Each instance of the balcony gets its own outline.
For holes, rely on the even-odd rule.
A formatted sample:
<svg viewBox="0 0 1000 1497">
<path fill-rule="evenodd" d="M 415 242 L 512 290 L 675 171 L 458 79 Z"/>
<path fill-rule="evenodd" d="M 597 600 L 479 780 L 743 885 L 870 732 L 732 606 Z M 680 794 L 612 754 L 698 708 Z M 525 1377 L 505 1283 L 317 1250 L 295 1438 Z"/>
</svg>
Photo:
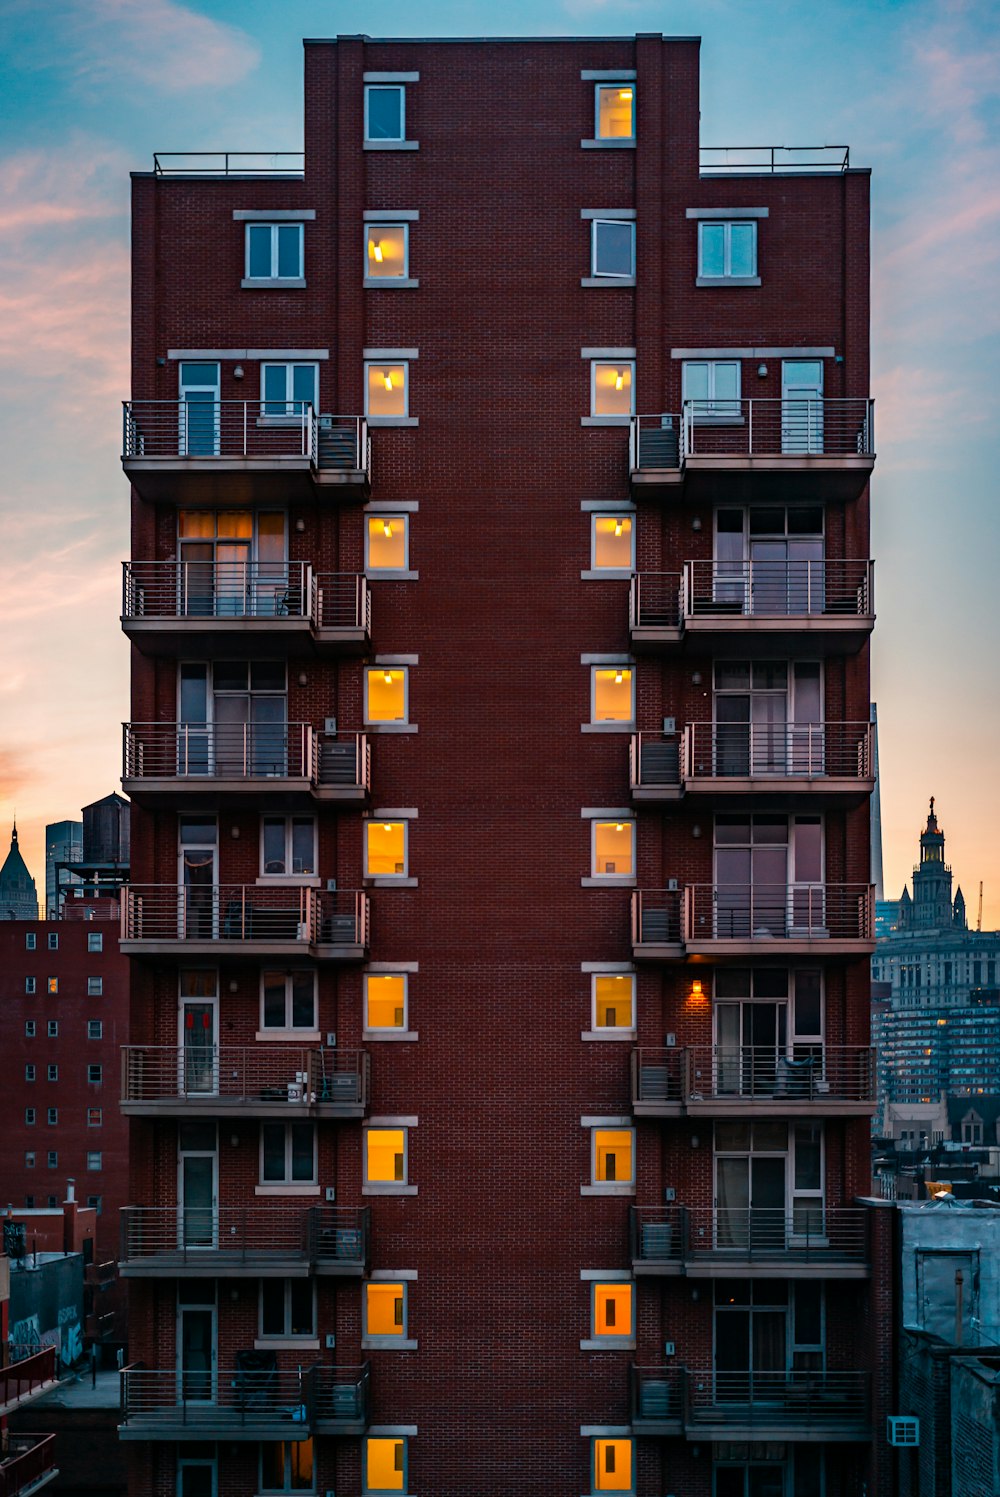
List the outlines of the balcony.
<svg viewBox="0 0 1000 1497">
<path fill-rule="evenodd" d="M 6 1348 L 8 1364 L 0 1367 L 0 1417 L 4 1417 L 40 1397 L 57 1385 L 55 1358 L 55 1348 L 51 1346 L 40 1349 L 11 1343 Z"/>
<path fill-rule="evenodd" d="M 363 959 L 368 946 L 368 895 L 353 891 L 320 891 L 310 887 L 269 885 L 129 885 L 123 890 L 121 951 L 135 957 L 210 956 L 215 959 L 259 957 L 312 957 L 339 961 Z"/>
<path fill-rule="evenodd" d="M 361 1277 L 367 1267 L 369 1232 L 369 1208 L 269 1206 L 265 1203 L 247 1208 L 198 1208 L 129 1206 L 122 1209 L 120 1274 L 128 1278 L 304 1277 L 310 1275 Z"/>
<path fill-rule="evenodd" d="M 873 1046 L 836 1046 L 802 1043 L 786 1047 L 709 1045 L 662 1049 L 643 1048 L 632 1051 L 632 1109 L 639 1116 L 744 1118 L 756 1116 L 809 1117 L 870 1116 L 875 1112 L 877 1081 Z"/>
<path fill-rule="evenodd" d="M 318 416 L 308 404 L 297 414 L 266 415 L 260 400 L 123 401 L 123 470 L 143 499 L 187 506 L 241 506 L 311 499 L 321 492 L 339 489 L 360 498 L 370 490 L 371 453 L 367 422 L 363 417 Z"/>
<path fill-rule="evenodd" d="M 868 559 L 722 562 L 709 560 L 685 562 L 681 604 L 684 637 L 709 652 L 736 647 L 742 655 L 785 654 L 792 646 L 824 654 L 846 654 L 859 652 L 874 628 L 873 565 Z"/>
<path fill-rule="evenodd" d="M 240 1441 L 272 1440 L 305 1441 L 312 1433 L 315 1392 L 315 1368 L 294 1370 L 271 1365 L 257 1371 L 256 1364 L 267 1359 L 268 1353 L 236 1354 L 246 1362 L 224 1371 L 150 1369 L 138 1363 L 122 1371 L 120 1439 L 129 1441 L 148 1440 L 225 1440 Z"/>
<path fill-rule="evenodd" d="M 874 948 L 874 917 L 873 886 L 866 884 L 720 884 L 716 885 L 688 885 L 684 891 L 683 940 L 687 956 L 717 958 L 758 955 L 763 949 L 770 955 L 857 956 L 870 955 Z M 640 905 L 646 896 L 638 894 Z"/>
<path fill-rule="evenodd" d="M 316 1434 L 349 1435 L 366 1433 L 369 1422 L 370 1390 L 370 1367 L 366 1362 L 361 1368 L 343 1368 L 328 1366 L 318 1366 L 314 1369 L 315 1385 L 314 1400 Z"/>
<path fill-rule="evenodd" d="M 683 958 L 682 929 L 682 894 L 676 887 L 665 890 L 633 892 L 631 899 L 631 939 L 634 956 L 648 959 L 677 960 Z"/>
<path fill-rule="evenodd" d="M 683 1432 L 683 1370 L 678 1367 L 642 1367 L 631 1365 L 630 1370 L 630 1415 L 633 1431 L 637 1434 L 657 1436 L 681 1436 Z"/>
<path fill-rule="evenodd" d="M 630 580 L 629 629 L 631 642 L 636 647 L 680 644 L 683 639 L 683 577 L 681 573 L 643 573 L 633 575 Z"/>
<path fill-rule="evenodd" d="M 55 1463 L 55 1435 L 23 1435 L 7 1434 L 3 1454 L 0 1460 L 0 1497 L 29 1497 L 60 1475 Z"/>
<path fill-rule="evenodd" d="M 324 1118 L 358 1118 L 364 1116 L 368 1101 L 370 1058 L 365 1051 L 261 1043 L 246 1047 L 217 1047 L 125 1046 L 122 1052 L 122 1112 L 129 1116 Z"/>
<path fill-rule="evenodd" d="M 826 1207 L 820 1202 L 803 1201 L 790 1208 L 688 1208 L 681 1206 L 631 1208 L 631 1255 L 634 1274 L 715 1278 L 754 1276 L 784 1278 L 808 1270 L 809 1275 L 841 1279 L 864 1279 L 870 1272 L 867 1211 L 862 1207 Z"/>
<path fill-rule="evenodd" d="M 366 734 L 319 734 L 310 723 L 201 723 L 162 722 L 123 724 L 123 790 L 135 803 L 152 809 L 178 807 L 208 810 L 258 807 L 271 813 L 309 809 L 315 802 L 359 804 L 365 801 L 370 787 L 370 750 Z"/>
<path fill-rule="evenodd" d="M 684 1428 L 688 1439 L 740 1441 L 867 1441 L 871 1439 L 870 1378 L 866 1372 L 805 1370 L 753 1371 L 716 1371 L 712 1368 L 684 1368 Z"/>
<path fill-rule="evenodd" d="M 804 397 L 687 401 L 681 413 L 655 413 L 631 418 L 628 467 L 633 493 L 673 490 L 678 498 L 740 503 L 763 499 L 778 503 L 791 499 L 841 503 L 860 497 L 874 468 L 874 402 L 867 398 Z"/>
<path fill-rule="evenodd" d="M 264 645 L 269 655 L 299 652 L 321 645 L 346 651 L 360 649 L 370 642 L 371 602 L 366 577 L 349 573 L 315 573 L 307 562 L 268 563 L 244 561 L 135 561 L 123 563 L 122 627 L 125 634 L 146 654 L 171 657 L 209 655 L 213 658 L 248 656 Z"/>
</svg>

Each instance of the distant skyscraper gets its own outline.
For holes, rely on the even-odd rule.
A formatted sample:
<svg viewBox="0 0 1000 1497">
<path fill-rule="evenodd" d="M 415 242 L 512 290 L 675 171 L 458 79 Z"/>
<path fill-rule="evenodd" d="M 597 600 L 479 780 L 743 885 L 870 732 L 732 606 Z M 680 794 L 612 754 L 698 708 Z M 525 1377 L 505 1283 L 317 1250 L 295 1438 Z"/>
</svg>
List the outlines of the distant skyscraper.
<svg viewBox="0 0 1000 1497">
<path fill-rule="evenodd" d="M 871 828 L 870 833 L 871 859 L 871 880 L 874 885 L 876 902 L 884 901 L 881 816 L 877 704 L 870 703 L 870 719 L 872 726 L 872 744 L 874 787 L 870 803 Z"/>
<path fill-rule="evenodd" d="M 64 874 L 62 896 L 57 891 L 57 864 L 77 862 L 83 857 L 83 822 L 66 820 L 46 826 L 45 851 L 45 916 L 49 919 L 60 918 L 62 901 L 68 891 L 66 886 L 82 882 L 76 875 Z"/>
<path fill-rule="evenodd" d="M 0 872 L 0 920 L 38 919 L 38 906 L 36 886 L 19 850 L 16 822 L 12 826 L 12 839 L 9 853 Z"/>
</svg>

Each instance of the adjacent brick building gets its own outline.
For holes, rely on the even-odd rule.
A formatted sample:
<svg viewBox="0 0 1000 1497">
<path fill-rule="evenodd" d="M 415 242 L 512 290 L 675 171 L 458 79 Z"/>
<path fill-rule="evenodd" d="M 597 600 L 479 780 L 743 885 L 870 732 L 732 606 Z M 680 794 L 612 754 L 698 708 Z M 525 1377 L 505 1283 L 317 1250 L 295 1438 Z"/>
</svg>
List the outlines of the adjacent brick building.
<svg viewBox="0 0 1000 1497">
<path fill-rule="evenodd" d="M 868 1028 L 871 571 L 867 487 L 874 451 L 868 365 L 868 176 L 839 152 L 707 153 L 699 148 L 698 41 L 655 36 L 571 41 L 318 41 L 305 44 L 305 158 L 165 157 L 134 179 L 133 385 L 122 454 L 134 501 L 122 620 L 134 648 L 123 776 L 135 810 L 123 943 L 134 963 L 125 1107 L 133 1122 L 123 1270 L 132 1281 L 123 1431 L 142 1493 L 538 1491 L 858 1497 L 887 1489 L 875 1436 L 885 1407 L 873 1255 L 888 1261 L 864 1207 L 874 1086 Z"/>
</svg>

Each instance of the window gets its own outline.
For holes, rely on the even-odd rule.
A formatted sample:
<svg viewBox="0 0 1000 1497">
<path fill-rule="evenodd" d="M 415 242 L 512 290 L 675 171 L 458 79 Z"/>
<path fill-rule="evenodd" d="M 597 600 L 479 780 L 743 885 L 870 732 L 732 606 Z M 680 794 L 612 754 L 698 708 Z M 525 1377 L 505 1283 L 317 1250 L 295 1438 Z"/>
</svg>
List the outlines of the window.
<svg viewBox="0 0 1000 1497">
<path fill-rule="evenodd" d="M 600 84 L 595 87 L 595 135 L 598 140 L 619 139 L 635 139 L 635 115 L 636 91 L 634 82 L 624 82 Z"/>
<path fill-rule="evenodd" d="M 270 223 L 252 222 L 245 225 L 245 279 L 250 280 L 301 280 L 304 274 L 303 255 L 303 241 L 304 229 L 302 223 Z"/>
<path fill-rule="evenodd" d="M 591 230 L 591 275 L 595 277 L 635 278 L 635 222 L 626 220 L 593 219 Z"/>
<path fill-rule="evenodd" d="M 312 1492 L 314 1488 L 314 1462 L 313 1439 L 301 1441 L 262 1442 L 260 1449 L 260 1485 L 262 1493 Z"/>
<path fill-rule="evenodd" d="M 384 1338 L 388 1342 L 397 1342 L 406 1338 L 407 1330 L 407 1282 L 367 1282 L 364 1287 L 364 1319 L 363 1334 L 367 1339 Z"/>
<path fill-rule="evenodd" d="M 58 1126 L 58 1109 L 53 1107 L 47 1109 L 47 1126 Z"/>
<path fill-rule="evenodd" d="M 591 675 L 592 688 L 591 695 L 591 721 L 595 723 L 608 722 L 631 724 L 634 720 L 634 674 L 631 666 L 618 665 L 610 667 L 593 667 Z"/>
<path fill-rule="evenodd" d="M 55 1209 L 59 1204 L 57 1196 L 53 1194 L 47 1195 L 47 1207 L 50 1209 Z"/>
<path fill-rule="evenodd" d="M 371 418 L 395 418 L 408 416 L 408 362 L 378 363 L 370 362 L 365 364 L 365 415 Z"/>
<path fill-rule="evenodd" d="M 633 516 L 620 513 L 609 515 L 592 515 L 592 569 L 635 570 L 635 526 Z"/>
<path fill-rule="evenodd" d="M 404 723 L 408 721 L 408 669 L 404 667 L 374 667 L 365 670 L 365 723 Z"/>
<path fill-rule="evenodd" d="M 261 1124 L 261 1183 L 266 1184 L 314 1184 L 316 1180 L 316 1133 L 313 1123 L 274 1123 L 266 1122 Z"/>
<path fill-rule="evenodd" d="M 87 1079 L 89 1084 L 101 1084 L 103 1076 L 103 1067 L 99 1064 L 90 1064 L 87 1068 Z"/>
<path fill-rule="evenodd" d="M 91 1194 L 87 1196 L 87 1206 L 95 1210 L 98 1215 L 102 1214 L 103 1206 L 103 1197 L 99 1194 Z"/>
<path fill-rule="evenodd" d="M 404 820 L 391 822 L 370 820 L 365 823 L 365 877 L 406 877 L 408 862 L 408 822 Z"/>
<path fill-rule="evenodd" d="M 596 1438 L 593 1442 L 593 1469 L 592 1473 L 593 1489 L 595 1493 L 608 1491 L 629 1492 L 633 1490 L 632 1470 L 633 1462 L 633 1441 L 629 1438 Z"/>
<path fill-rule="evenodd" d="M 630 1340 L 634 1337 L 633 1298 L 634 1285 L 629 1282 L 595 1283 L 591 1287 L 591 1335 L 593 1339 L 605 1340 L 610 1343 L 615 1341 Z"/>
<path fill-rule="evenodd" d="M 24 1155 L 24 1167 L 27 1169 L 35 1169 L 35 1151 L 26 1151 Z"/>
<path fill-rule="evenodd" d="M 379 141 L 401 141 L 405 139 L 405 88 L 398 84 L 392 85 L 364 86 L 364 137 L 366 142 Z"/>
<path fill-rule="evenodd" d="M 260 1286 L 260 1337 L 314 1337 L 316 1333 L 313 1282 L 309 1279 L 264 1279 Z"/>
<path fill-rule="evenodd" d="M 87 1038 L 91 1040 L 100 1040 L 103 1036 L 103 1024 L 102 1020 L 96 1019 L 87 1020 Z"/>
<path fill-rule="evenodd" d="M 624 420 L 634 414 L 634 375 L 635 365 L 633 360 L 624 359 L 613 362 L 591 361 L 591 417 L 615 417 Z"/>
<path fill-rule="evenodd" d="M 101 996 L 103 993 L 103 978 L 99 977 L 88 977 L 87 982 L 87 996 Z"/>
<path fill-rule="evenodd" d="M 87 1123 L 88 1127 L 101 1127 L 103 1122 L 102 1113 L 102 1109 L 97 1107 L 87 1109 Z"/>
<path fill-rule="evenodd" d="M 598 1030 L 633 1030 L 635 1026 L 635 974 L 594 974 L 592 980 L 593 1029 Z"/>
<path fill-rule="evenodd" d="M 405 1437 L 367 1437 L 365 1441 L 364 1458 L 365 1465 L 364 1478 L 364 1490 L 368 1493 L 380 1493 L 389 1492 L 404 1493 L 407 1489 L 407 1441 Z"/>
<path fill-rule="evenodd" d="M 370 1185 L 389 1185 L 405 1183 L 407 1179 L 407 1129 L 372 1127 L 364 1130 L 365 1158 L 365 1184 Z"/>
<path fill-rule="evenodd" d="M 691 414 L 695 420 L 702 420 L 739 417 L 741 413 L 740 393 L 741 387 L 741 364 L 736 360 L 716 361 L 684 361 L 682 368 L 682 399 L 685 404 L 691 402 Z"/>
<path fill-rule="evenodd" d="M 27 932 L 25 935 L 25 949 L 31 951 L 36 950 L 37 944 L 37 935 L 33 932 Z"/>
<path fill-rule="evenodd" d="M 264 817 L 262 821 L 261 873 L 270 876 L 314 876 L 317 870 L 316 847 L 316 824 L 312 817 Z"/>
<path fill-rule="evenodd" d="M 53 1063 L 47 1066 L 47 1080 L 50 1082 L 58 1081 L 59 1075 L 59 1071 L 58 1064 Z"/>
<path fill-rule="evenodd" d="M 595 1185 L 615 1184 L 634 1185 L 634 1130 L 629 1128 L 593 1128 L 592 1133 L 592 1180 Z"/>
<path fill-rule="evenodd" d="M 25 993 L 29 995 L 35 994 L 36 990 L 36 978 L 33 976 L 25 976 Z"/>
<path fill-rule="evenodd" d="M 961 1140 L 963 1144 L 976 1145 L 982 1145 L 984 1129 L 982 1121 L 963 1121 L 961 1125 Z"/>
<path fill-rule="evenodd" d="M 25 1067 L 25 1081 L 29 1083 L 35 1082 L 36 1078 L 36 1065 L 28 1063 Z"/>
<path fill-rule="evenodd" d="M 318 388 L 319 366 L 314 363 L 262 363 L 261 368 L 261 414 L 266 417 L 286 417 L 299 418 L 310 408 L 315 412 L 318 408 Z"/>
<path fill-rule="evenodd" d="M 101 953 L 103 949 L 103 933 L 95 932 L 88 932 L 87 937 L 87 949 L 88 953 Z"/>
<path fill-rule="evenodd" d="M 365 278 L 377 280 L 407 279 L 409 274 L 408 263 L 408 245 L 409 227 L 407 223 L 393 223 L 372 222 L 365 224 Z"/>
<path fill-rule="evenodd" d="M 35 1204 L 35 1199 L 34 1195 L 26 1194 L 24 1200 L 25 1209 L 33 1209 Z"/>
<path fill-rule="evenodd" d="M 36 1122 L 36 1109 L 31 1107 L 25 1108 L 25 1124 L 28 1126 L 34 1126 Z"/>
<path fill-rule="evenodd" d="M 28 1038 L 33 1038 L 36 1034 L 36 1022 L 33 1020 L 26 1020 L 24 1028 L 25 1036 Z"/>
<path fill-rule="evenodd" d="M 47 946 L 48 950 L 58 950 L 59 946 L 59 938 L 58 933 L 50 932 L 47 936 Z"/>
<path fill-rule="evenodd" d="M 51 995 L 57 995 L 59 991 L 59 978 L 51 976 L 47 978 L 47 992 Z"/>
<path fill-rule="evenodd" d="M 54 1169 L 58 1168 L 58 1151 L 47 1151 L 47 1168 Z"/>
<path fill-rule="evenodd" d="M 634 844 L 635 822 L 630 820 L 610 821 L 596 821 L 592 821 L 592 876 L 604 878 L 632 878 L 635 870 Z"/>
<path fill-rule="evenodd" d="M 373 572 L 406 570 L 409 564 L 408 557 L 409 522 L 407 514 L 368 516 L 366 532 L 366 569 Z"/>
<path fill-rule="evenodd" d="M 262 1029 L 280 1031 L 298 1029 L 311 1031 L 316 1029 L 316 990 L 315 973 L 309 970 L 295 969 L 288 971 L 264 970 L 261 978 L 262 1000 Z"/>
<path fill-rule="evenodd" d="M 743 221 L 698 221 L 698 278 L 725 279 L 757 278 L 757 224 L 755 220 Z"/>
<path fill-rule="evenodd" d="M 408 987 L 406 973 L 366 974 L 364 979 L 365 989 L 365 1004 L 364 1027 L 370 1030 L 406 1030 L 408 1019 Z"/>
</svg>

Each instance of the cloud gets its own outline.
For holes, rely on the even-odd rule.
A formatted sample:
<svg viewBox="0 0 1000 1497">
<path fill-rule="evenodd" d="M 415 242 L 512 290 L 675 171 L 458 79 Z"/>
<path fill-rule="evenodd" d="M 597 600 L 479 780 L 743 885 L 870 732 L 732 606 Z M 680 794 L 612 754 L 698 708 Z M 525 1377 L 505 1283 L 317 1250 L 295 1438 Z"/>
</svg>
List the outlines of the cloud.
<svg viewBox="0 0 1000 1497">
<path fill-rule="evenodd" d="M 0 747 L 0 801 L 11 802 L 21 793 L 26 791 L 38 779 L 37 769 L 26 752 Z M 1 843 L 8 829 L 0 823 L 0 863 L 6 855 Z"/>
</svg>

